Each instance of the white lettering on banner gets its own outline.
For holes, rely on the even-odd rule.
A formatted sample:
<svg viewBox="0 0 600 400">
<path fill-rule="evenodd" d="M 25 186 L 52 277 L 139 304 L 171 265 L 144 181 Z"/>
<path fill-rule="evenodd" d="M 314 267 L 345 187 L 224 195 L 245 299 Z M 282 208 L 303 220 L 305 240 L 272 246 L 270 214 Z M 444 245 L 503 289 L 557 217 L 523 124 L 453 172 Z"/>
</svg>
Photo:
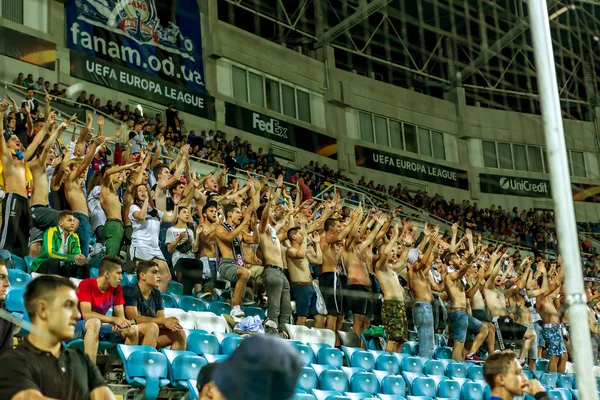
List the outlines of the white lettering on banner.
<svg viewBox="0 0 600 400">
<path fill-rule="evenodd" d="M 90 60 L 86 60 L 85 65 L 87 72 L 112 80 L 119 82 L 121 84 L 127 85 L 138 89 L 154 93 L 176 101 L 186 103 L 202 109 L 204 108 L 204 98 L 185 92 L 180 91 L 176 88 L 161 85 L 151 80 L 147 79 L 126 71 L 120 71 L 118 75 L 116 71 L 111 67 Z"/>
<path fill-rule="evenodd" d="M 378 163 L 398 168 L 441 178 L 449 180 L 458 181 L 458 175 L 455 171 L 451 171 L 446 169 L 433 166 L 428 166 L 414 161 L 404 160 L 381 154 L 373 153 L 373 160 Z"/>
<path fill-rule="evenodd" d="M 547 182 L 532 183 L 526 179 L 518 179 L 502 177 L 499 182 L 501 188 L 506 190 L 508 189 L 520 191 L 539 193 L 548 193 L 548 187 Z"/>
<path fill-rule="evenodd" d="M 288 137 L 287 132 L 287 128 L 280 126 L 280 121 L 276 119 L 271 118 L 265 121 L 260 118 L 260 114 L 256 113 L 253 113 L 253 118 L 252 127 L 261 131 L 267 133 L 287 139 Z"/>
</svg>

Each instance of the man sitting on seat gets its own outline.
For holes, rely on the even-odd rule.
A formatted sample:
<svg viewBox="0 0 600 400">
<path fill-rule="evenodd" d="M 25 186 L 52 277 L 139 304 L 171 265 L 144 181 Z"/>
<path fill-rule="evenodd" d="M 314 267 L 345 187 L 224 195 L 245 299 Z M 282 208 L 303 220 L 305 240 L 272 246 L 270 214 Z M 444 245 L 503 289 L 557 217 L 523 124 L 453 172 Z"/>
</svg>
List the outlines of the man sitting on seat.
<svg viewBox="0 0 600 400">
<path fill-rule="evenodd" d="M 75 232 L 79 224 L 77 219 L 71 211 L 66 210 L 61 212 L 58 217 L 58 226 L 51 227 L 45 232 L 41 251 L 37 258 L 34 259 L 31 266 L 31 271 L 43 274 L 51 274 L 69 277 L 76 277 L 83 278 L 88 276 L 85 268 L 86 262 L 86 257 L 82 255 L 78 236 Z"/>
<path fill-rule="evenodd" d="M 142 261 L 137 266 L 136 271 L 138 280 L 137 284 L 129 285 L 124 286 L 123 291 L 125 302 L 125 311 L 127 318 L 132 320 L 139 324 L 149 325 L 151 330 L 156 333 L 157 338 L 157 342 L 149 345 L 158 348 L 164 348 L 171 345 L 171 350 L 186 350 L 186 334 L 176 317 L 165 317 L 162 295 L 158 289 L 161 281 L 160 271 L 157 263 L 153 261 Z"/>
<path fill-rule="evenodd" d="M 155 344 L 156 336 L 152 337 L 152 333 L 147 334 L 151 327 L 144 325 L 137 326 L 127 319 L 124 312 L 124 301 L 122 289 L 120 282 L 122 278 L 122 268 L 123 260 L 115 256 L 105 256 L 100 264 L 98 277 L 86 279 L 81 282 L 78 288 L 79 305 L 83 319 L 77 321 L 75 338 L 84 338 L 84 346 L 85 352 L 95 364 L 100 340 L 112 342 L 121 343 L 137 345 L 141 335 L 145 335 L 142 345 L 151 345 Z M 114 315 L 108 317 L 107 313 L 112 306 Z"/>
</svg>

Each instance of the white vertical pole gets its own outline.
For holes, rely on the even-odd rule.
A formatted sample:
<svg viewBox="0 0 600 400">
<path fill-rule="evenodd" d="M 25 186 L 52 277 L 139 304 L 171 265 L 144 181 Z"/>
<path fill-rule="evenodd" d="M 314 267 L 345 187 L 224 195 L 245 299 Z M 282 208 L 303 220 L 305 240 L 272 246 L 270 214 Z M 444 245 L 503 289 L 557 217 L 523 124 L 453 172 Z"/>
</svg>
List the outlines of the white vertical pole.
<svg viewBox="0 0 600 400">
<path fill-rule="evenodd" d="M 570 175 L 559 100 L 558 88 L 546 0 L 529 0 L 528 4 L 531 29 L 546 144 L 550 170 L 552 194 L 556 219 L 556 227 L 564 269 L 564 279 L 569 318 L 569 325 L 579 391 L 579 400 L 597 400 L 596 381 L 593 372 L 594 363 L 591 352 L 591 342 L 587 316 L 587 305 L 584 290 L 583 279 L 572 194 Z"/>
</svg>

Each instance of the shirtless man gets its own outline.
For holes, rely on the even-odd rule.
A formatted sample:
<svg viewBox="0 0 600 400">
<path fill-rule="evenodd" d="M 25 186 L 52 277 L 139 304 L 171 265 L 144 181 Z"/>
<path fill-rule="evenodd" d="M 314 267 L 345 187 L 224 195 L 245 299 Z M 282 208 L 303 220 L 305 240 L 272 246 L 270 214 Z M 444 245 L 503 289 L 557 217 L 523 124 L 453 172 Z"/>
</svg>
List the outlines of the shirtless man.
<svg viewBox="0 0 600 400">
<path fill-rule="evenodd" d="M 215 231 L 218 224 L 218 203 L 210 199 L 203 207 L 201 211 L 201 217 L 200 222 L 203 228 L 199 235 L 198 246 L 199 244 L 198 256 L 203 265 L 203 274 L 205 281 L 203 284 L 203 291 L 206 293 L 212 293 L 217 277 L 216 242 Z"/>
<path fill-rule="evenodd" d="M 87 199 L 84 192 L 84 186 L 87 175 L 87 170 L 96 152 L 96 149 L 100 147 L 105 143 L 106 139 L 103 135 L 103 127 L 104 121 L 102 115 L 97 120 L 98 126 L 98 135 L 92 144 L 88 152 L 83 159 L 73 159 L 69 165 L 66 178 L 64 181 L 64 192 L 68 203 L 74 215 L 79 220 L 79 225 L 76 232 L 80 240 L 81 252 L 86 258 L 89 253 L 89 244 L 93 233 L 90 222 L 88 205 L 87 204 Z"/>
<path fill-rule="evenodd" d="M 381 317 L 388 340 L 387 344 L 386 351 L 399 353 L 402 345 L 407 339 L 408 326 L 406 316 L 405 294 L 404 289 L 400 283 L 398 275 L 389 265 L 390 256 L 398 238 L 398 225 L 392 228 L 392 235 L 387 245 L 382 247 L 380 253 L 380 257 L 375 266 L 375 274 L 380 285 L 384 298 L 381 313 Z"/>
<path fill-rule="evenodd" d="M 355 221 L 355 225 L 346 241 L 342 254 L 342 258 L 348 274 L 348 305 L 353 314 L 354 322 L 352 327 L 352 331 L 360 336 L 364 329 L 368 329 L 373 311 L 372 284 L 371 280 L 372 268 L 372 260 L 365 256 L 367 249 L 371 246 L 387 219 L 386 215 L 378 214 L 375 218 L 375 224 L 368 236 L 358 232 L 358 226 L 361 221 L 358 217 Z M 370 261 L 368 265 L 366 261 Z"/>
<path fill-rule="evenodd" d="M 49 205 L 49 183 L 47 171 L 47 167 L 53 163 L 54 159 L 54 154 L 51 150 L 61 132 L 65 130 L 69 122 L 63 121 L 60 126 L 56 126 L 42 148 L 37 151 L 29 162 L 29 165 L 32 176 L 31 196 L 30 200 L 31 208 L 32 221 L 29 233 L 29 256 L 33 258 L 37 257 L 40 252 L 45 230 L 54 225 L 58 225 L 58 216 L 61 211 L 52 209 Z M 53 119 L 50 116 L 47 121 Z"/>
<path fill-rule="evenodd" d="M 560 322 L 560 316 L 555 306 L 554 301 L 559 294 L 563 279 L 562 270 L 562 265 L 559 264 L 558 275 L 548 286 L 548 290 L 537 297 L 536 306 L 544 324 L 543 329 L 543 336 L 546 344 L 547 354 L 550 358 L 548 368 L 548 372 L 556 372 L 565 373 L 568 356 L 562 333 L 562 325 Z"/>
<path fill-rule="evenodd" d="M 320 244 L 320 236 L 317 232 L 313 232 L 312 239 L 314 245 L 309 248 L 307 242 L 308 236 L 304 228 L 293 227 L 288 230 L 287 235 L 291 245 L 286 251 L 287 264 L 291 283 L 291 291 L 296 302 L 296 306 L 297 316 L 296 325 L 305 325 L 307 319 L 312 313 L 315 321 L 314 328 L 324 328 L 325 322 L 325 316 L 318 313 L 316 307 L 316 300 L 317 294 L 312 284 L 313 280 L 309 265 L 309 263 L 317 264 L 321 264 L 323 260 Z"/>
<path fill-rule="evenodd" d="M 183 156 L 174 174 L 172 176 L 169 169 L 166 165 L 160 165 L 154 168 L 153 172 L 157 182 L 153 192 L 156 208 L 165 213 L 167 212 L 167 191 L 170 186 L 178 181 L 186 165 L 188 155 L 187 150 L 190 146 L 186 145 L 181 150 Z"/>
<path fill-rule="evenodd" d="M 454 342 L 453 344 L 452 357 L 455 360 L 460 362 L 468 330 L 477 335 L 475 335 L 470 351 L 472 351 L 466 356 L 465 361 L 482 361 L 476 354 L 488 333 L 488 327 L 467 313 L 467 302 L 465 290 L 466 279 L 464 278 L 470 266 L 472 259 L 470 254 L 467 259 L 461 260 L 457 253 L 451 252 L 445 255 L 444 262 L 449 268 L 444 280 L 445 287 L 451 304 L 448 316 L 448 320 L 451 328 Z"/>
<path fill-rule="evenodd" d="M 42 131 L 35 138 L 25 152 L 22 144 L 17 136 L 12 134 L 7 142 L 2 133 L 4 131 L 3 120 L 9 104 L 4 99 L 0 104 L 0 165 L 2 169 L 3 190 L 6 194 L 3 200 L 2 225 L 0 229 L 0 248 L 5 249 L 21 257 L 28 255 L 28 227 L 31 221 L 31 216 L 28 197 L 27 185 L 31 178 L 27 160 L 33 155 L 43 138 Z"/>
<path fill-rule="evenodd" d="M 470 288 L 466 293 L 468 298 L 471 310 L 471 315 L 476 319 L 485 324 L 488 329 L 488 334 L 485 341 L 486 343 L 488 354 L 491 354 L 495 348 L 495 337 L 496 331 L 495 326 L 492 322 L 487 311 L 482 291 L 483 286 L 486 281 L 484 277 L 487 269 L 483 266 L 478 267 L 475 264 L 471 269 L 471 274 L 467 278 Z"/>
<path fill-rule="evenodd" d="M 258 225 L 259 247 L 262 253 L 264 270 L 261 276 L 266 287 L 268 303 L 267 323 L 273 321 L 281 332 L 287 332 L 285 325 L 290 319 L 292 312 L 290 293 L 290 284 L 284 272 L 283 265 L 282 248 L 275 229 L 276 222 L 273 202 L 280 199 L 279 188 L 276 192 L 271 192 L 266 204 L 257 210 L 257 216 L 261 219 Z M 284 178 L 280 176 L 281 182 Z"/>
<path fill-rule="evenodd" d="M 339 292 L 341 287 L 337 270 L 341 257 L 341 253 L 342 242 L 348 235 L 353 227 L 355 221 L 362 216 L 358 207 L 353 210 L 351 217 L 351 222 L 343 229 L 340 219 L 328 218 L 325 222 L 324 226 L 325 234 L 320 241 L 323 257 L 323 262 L 320 267 L 320 273 L 319 284 L 327 310 L 326 328 L 336 332 L 343 322 L 342 299 Z"/>
<path fill-rule="evenodd" d="M 435 232 L 421 260 L 413 264 L 408 270 L 408 280 L 411 292 L 414 300 L 413 311 L 413 317 L 415 329 L 417 329 L 419 336 L 419 356 L 423 357 L 432 358 L 435 344 L 434 318 L 432 305 L 433 295 L 431 286 L 430 273 L 432 265 L 430 261 L 432 251 L 438 244 L 441 238 L 438 234 L 439 227 Z M 404 245 L 410 247 L 413 241 L 412 235 L 408 234 L 404 239 Z M 424 232 L 427 241 L 433 232 L 426 225 Z"/>
<path fill-rule="evenodd" d="M 107 168 L 104 172 L 100 194 L 100 202 L 103 210 L 106 216 L 106 222 L 104 228 L 106 255 L 115 256 L 119 256 L 124 230 L 122 208 L 121 202 L 117 191 L 123 182 L 123 171 L 128 170 L 140 164 L 134 163 L 126 165 Z"/>
<path fill-rule="evenodd" d="M 215 234 L 219 256 L 218 270 L 222 278 L 236 285 L 232 299 L 232 305 L 231 316 L 241 318 L 245 315 L 240 306 L 245 292 L 247 282 L 250 277 L 250 270 L 245 268 L 241 240 L 240 236 L 243 230 L 250 222 L 252 209 L 248 208 L 242 215 L 241 208 L 234 203 L 225 206 L 223 211 L 226 221 L 216 227 Z"/>
<path fill-rule="evenodd" d="M 513 312 L 515 322 L 524 325 L 535 333 L 535 328 L 533 323 L 531 311 L 531 300 L 536 298 L 539 294 L 547 292 L 547 279 L 542 283 L 542 287 L 535 290 L 527 288 L 532 288 L 532 282 L 533 272 L 531 268 L 531 264 L 532 260 L 527 256 L 522 262 L 523 272 L 517 283 L 517 290 L 512 291 L 512 296 L 507 297 L 509 307 Z M 537 357 L 538 339 L 536 333 L 536 338 L 529 349 L 528 354 L 528 362 L 530 370 L 535 370 Z M 537 264 L 537 270 L 541 271 L 545 269 L 543 260 Z"/>
<path fill-rule="evenodd" d="M 506 296 L 513 296 L 513 291 L 517 288 L 510 282 L 507 284 L 513 287 L 505 288 L 503 276 L 499 274 L 504 260 L 509 257 L 507 252 L 500 257 L 494 252 L 490 258 L 490 265 L 491 273 L 484 286 L 484 297 L 493 322 L 496 327 L 496 334 L 501 351 L 504 350 L 504 340 L 523 340 L 519 358 L 519 362 L 524 365 L 528 353 L 536 338 L 534 330 L 516 322 L 508 315 L 507 310 Z"/>
</svg>

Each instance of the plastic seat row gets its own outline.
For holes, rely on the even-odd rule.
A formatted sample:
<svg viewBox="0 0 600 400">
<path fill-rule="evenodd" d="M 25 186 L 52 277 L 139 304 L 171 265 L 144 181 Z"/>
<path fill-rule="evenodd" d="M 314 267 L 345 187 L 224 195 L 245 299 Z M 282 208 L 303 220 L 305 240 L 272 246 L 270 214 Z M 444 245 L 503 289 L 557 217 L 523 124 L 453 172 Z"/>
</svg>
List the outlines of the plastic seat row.
<svg viewBox="0 0 600 400">
<path fill-rule="evenodd" d="M 175 308 L 165 308 L 165 313 L 166 317 L 177 317 L 182 327 L 189 330 L 198 329 L 208 332 L 226 333 L 231 331 L 230 327 L 226 320 L 222 316 L 218 316 L 211 312 L 203 312 L 191 311 L 187 312 L 181 309 Z"/>
<path fill-rule="evenodd" d="M 212 334 L 201 330 L 195 330 L 189 332 L 187 336 L 187 342 L 186 349 L 198 355 L 206 356 L 207 355 L 231 355 L 244 339 L 240 336 L 233 333 L 216 333 Z"/>
<path fill-rule="evenodd" d="M 323 344 L 327 344 L 331 347 L 335 346 L 336 339 L 335 334 L 333 331 L 327 329 L 309 328 L 305 326 L 293 325 L 289 324 L 285 324 L 287 330 L 290 336 L 290 339 L 301 342 L 308 343 Z"/>
</svg>

